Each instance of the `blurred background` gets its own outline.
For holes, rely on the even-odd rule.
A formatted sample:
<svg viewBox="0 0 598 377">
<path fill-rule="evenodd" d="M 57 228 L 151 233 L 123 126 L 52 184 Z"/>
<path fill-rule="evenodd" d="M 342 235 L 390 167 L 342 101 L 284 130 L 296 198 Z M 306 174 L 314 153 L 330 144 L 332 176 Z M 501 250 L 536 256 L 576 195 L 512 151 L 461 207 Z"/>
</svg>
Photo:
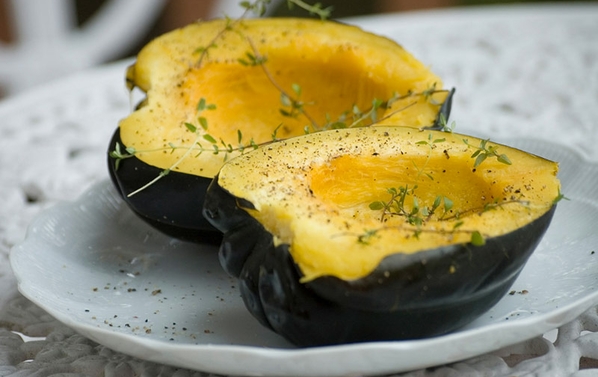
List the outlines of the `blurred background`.
<svg viewBox="0 0 598 377">
<path fill-rule="evenodd" d="M 0 0 L 0 98 L 23 91 L 33 86 L 81 69 L 135 55 L 142 46 L 156 36 L 199 19 L 213 18 L 225 14 L 235 17 L 228 12 L 240 12 L 239 0 Z M 378 13 L 414 11 L 433 8 L 539 2 L 536 0 L 317 0 L 327 6 L 333 6 L 332 18 L 339 18 Z M 285 0 L 272 1 L 268 16 L 289 16 L 310 17 L 307 13 L 297 7 L 290 11 Z M 564 4 L 572 0 L 561 0 Z M 590 2 L 595 0 L 577 0 Z"/>
</svg>

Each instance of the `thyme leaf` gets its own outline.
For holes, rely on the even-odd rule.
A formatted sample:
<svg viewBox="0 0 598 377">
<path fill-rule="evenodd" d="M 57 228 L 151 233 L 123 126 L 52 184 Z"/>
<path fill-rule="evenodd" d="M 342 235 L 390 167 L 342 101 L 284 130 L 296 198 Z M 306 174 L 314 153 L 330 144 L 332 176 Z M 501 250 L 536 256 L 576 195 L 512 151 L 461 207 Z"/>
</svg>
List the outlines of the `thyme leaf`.
<svg viewBox="0 0 598 377">
<path fill-rule="evenodd" d="M 498 154 L 498 146 L 494 145 L 488 145 L 490 139 L 481 140 L 479 146 L 475 146 L 470 144 L 468 139 L 463 139 L 463 141 L 467 146 L 475 149 L 474 153 L 470 156 L 474 159 L 474 168 L 476 168 L 482 164 L 487 158 L 491 157 L 495 157 L 498 162 L 508 165 L 511 165 L 512 163 L 506 154 Z"/>
<path fill-rule="evenodd" d="M 470 242 L 475 246 L 481 246 L 485 245 L 485 239 L 482 234 L 478 231 L 473 231 L 471 235 L 471 238 Z"/>
</svg>

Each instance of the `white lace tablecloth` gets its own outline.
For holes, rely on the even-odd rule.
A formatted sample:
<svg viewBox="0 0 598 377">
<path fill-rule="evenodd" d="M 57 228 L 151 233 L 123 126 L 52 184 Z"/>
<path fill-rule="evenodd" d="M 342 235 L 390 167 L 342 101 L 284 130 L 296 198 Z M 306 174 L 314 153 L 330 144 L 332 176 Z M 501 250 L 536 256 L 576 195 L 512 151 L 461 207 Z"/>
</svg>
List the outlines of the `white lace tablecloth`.
<svg viewBox="0 0 598 377">
<path fill-rule="evenodd" d="M 514 6 L 458 9 L 361 18 L 350 21 L 397 40 L 446 80 L 447 85 L 457 87 L 453 116 L 459 132 L 488 135 L 494 138 L 524 136 L 561 142 L 579 151 L 592 161 L 598 160 L 598 3 L 564 3 L 559 5 Z M 0 376 L 207 376 L 202 372 L 183 370 L 136 359 L 114 352 L 75 333 L 55 320 L 19 294 L 9 264 L 9 249 L 25 237 L 27 226 L 40 211 L 61 201 L 74 199 L 96 182 L 107 178 L 105 157 L 109 138 L 118 122 L 129 110 L 129 98 L 123 80 L 125 63 L 117 63 L 72 76 L 22 95 L 0 101 Z M 575 321 L 543 337 L 512 346 L 505 350 L 447 366 L 401 374 L 411 376 L 581 376 L 598 375 L 598 317 L 596 309 L 591 309 Z M 25 342 L 19 333 L 33 338 Z"/>
</svg>

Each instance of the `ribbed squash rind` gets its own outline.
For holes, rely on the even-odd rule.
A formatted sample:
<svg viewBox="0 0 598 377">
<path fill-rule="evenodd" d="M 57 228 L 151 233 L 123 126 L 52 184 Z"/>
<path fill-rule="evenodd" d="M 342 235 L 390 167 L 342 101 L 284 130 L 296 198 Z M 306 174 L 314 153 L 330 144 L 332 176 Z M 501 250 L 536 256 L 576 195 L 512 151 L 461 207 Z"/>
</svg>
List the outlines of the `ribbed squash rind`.
<svg viewBox="0 0 598 377">
<path fill-rule="evenodd" d="M 508 224 L 504 232 L 479 228 L 482 234 L 495 233 L 486 236 L 484 245 L 477 245 L 467 240 L 430 247 L 421 233 L 423 249 L 404 252 L 419 241 L 414 237 L 407 239 L 399 233 L 385 256 L 374 260 L 375 266 L 362 275 L 351 277 L 329 270 L 306 277 L 306 268 L 298 254 L 297 245 L 304 241 L 283 234 L 298 227 L 290 223 L 306 221 L 306 217 L 292 215 L 302 211 L 295 208 L 287 214 L 280 208 L 278 223 L 271 219 L 264 221 L 259 212 L 266 207 L 270 196 L 283 208 L 314 206 L 309 177 L 315 163 L 325 165 L 349 153 L 371 157 L 371 146 L 377 146 L 376 153 L 383 154 L 385 150 L 401 150 L 405 159 L 414 157 L 413 150 L 424 146 L 413 141 L 428 140 L 428 131 L 422 132 L 397 128 L 351 130 L 360 137 L 347 136 L 347 130 L 333 131 L 294 139 L 283 145 L 271 146 L 289 156 L 282 163 L 288 166 L 287 170 L 276 173 L 275 153 L 264 149 L 234 160 L 225 166 L 209 187 L 204 210 L 206 216 L 224 235 L 220 250 L 220 262 L 228 273 L 239 278 L 243 298 L 247 307 L 259 321 L 298 345 L 307 346 L 376 340 L 419 338 L 443 334 L 471 322 L 504 296 L 547 230 L 556 207 L 554 200 L 559 194 L 556 163 L 503 146 L 497 147 L 511 158 L 512 165 L 503 164 L 506 172 L 495 177 L 508 177 L 507 171 L 526 171 L 526 165 L 535 176 L 519 184 L 526 185 L 532 181 L 538 182 L 525 196 L 538 202 L 526 204 L 537 209 L 527 221 L 514 227 Z M 325 253 L 348 255 L 346 246 L 338 242 L 345 234 L 329 234 L 327 243 L 317 243 L 317 248 Z M 278 199 L 271 186 L 282 192 L 291 192 L 291 177 L 307 172 L 302 180 L 308 188 L 296 186 L 287 203 Z M 446 133 L 433 133 L 433 139 L 461 140 L 466 137 L 472 145 L 480 139 Z M 511 210 L 507 206 L 471 216 L 498 216 L 499 212 Z M 458 158 L 456 151 L 451 149 L 451 157 L 444 162 L 447 171 Z M 311 149 L 310 145 L 326 145 L 326 158 Z M 230 180 L 237 168 L 247 172 L 242 180 Z M 482 169 L 494 169 L 497 165 L 482 165 L 472 169 L 474 174 L 483 174 Z M 320 242 L 317 227 L 312 227 L 314 234 L 307 242 Z M 319 218 L 333 217 L 336 211 L 328 206 L 328 211 Z M 473 162 L 472 153 L 466 149 L 460 153 Z M 357 245 L 364 254 L 368 254 L 370 245 Z M 407 148 L 385 147 L 393 143 L 399 145 L 412 144 Z M 408 139 L 404 132 L 417 132 L 416 138 Z M 351 218 L 341 218 L 349 226 L 354 227 Z M 304 155 L 298 155 L 297 148 L 309 149 Z M 349 152 L 348 144 L 353 145 L 359 152 Z M 356 140 L 366 140 L 366 135 L 370 142 L 357 145 Z M 445 151 L 434 151 L 444 157 Z M 338 142 L 344 138 L 352 143 Z M 302 170 L 299 166 L 312 166 Z"/>
</svg>

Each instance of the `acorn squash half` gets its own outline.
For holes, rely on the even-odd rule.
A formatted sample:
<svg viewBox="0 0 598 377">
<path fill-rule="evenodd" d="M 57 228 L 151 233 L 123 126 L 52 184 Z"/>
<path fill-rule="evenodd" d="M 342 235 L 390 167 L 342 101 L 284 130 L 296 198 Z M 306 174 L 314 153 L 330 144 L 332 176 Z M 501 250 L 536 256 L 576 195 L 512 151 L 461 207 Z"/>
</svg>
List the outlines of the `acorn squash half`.
<svg viewBox="0 0 598 377">
<path fill-rule="evenodd" d="M 470 322 L 495 304 L 511 286 L 548 227 L 560 195 L 557 163 L 502 145 L 454 133 L 399 127 L 373 127 L 345 130 L 333 130 L 299 137 L 269 145 L 236 158 L 225 165 L 208 189 L 204 214 L 224 235 L 219 254 L 221 263 L 228 273 L 240 279 L 241 292 L 246 306 L 259 321 L 298 345 L 305 346 L 374 340 L 420 338 L 446 333 Z"/>
<path fill-rule="evenodd" d="M 146 98 L 134 112 L 120 122 L 109 145 L 109 168 L 112 179 L 130 207 L 142 217 L 168 234 L 178 237 L 205 241 L 203 231 L 215 231 L 201 215 L 203 197 L 209 183 L 225 161 L 252 147 L 268 142 L 331 128 L 361 126 L 383 119 L 394 124 L 418 127 L 438 126 L 441 114 L 448 118 L 451 98 L 438 77 L 395 42 L 354 27 L 331 21 L 275 18 L 271 19 L 217 20 L 195 23 L 157 38 L 142 49 L 127 73 L 128 86 L 137 87 L 146 93 Z M 146 187 L 146 185 L 165 171 L 168 175 Z"/>
</svg>

